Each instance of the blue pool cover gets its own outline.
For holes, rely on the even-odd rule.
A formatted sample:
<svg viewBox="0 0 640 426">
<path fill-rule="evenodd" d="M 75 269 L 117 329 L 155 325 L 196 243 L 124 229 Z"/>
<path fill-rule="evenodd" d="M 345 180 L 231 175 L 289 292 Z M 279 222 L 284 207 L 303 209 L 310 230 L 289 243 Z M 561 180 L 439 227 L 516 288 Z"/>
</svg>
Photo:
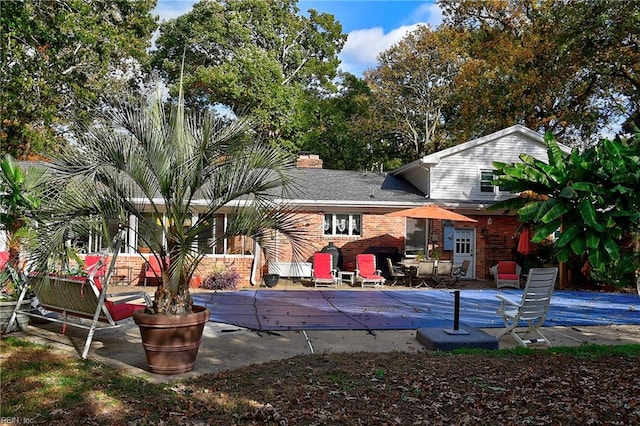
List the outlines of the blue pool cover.
<svg viewBox="0 0 640 426">
<path fill-rule="evenodd" d="M 373 290 L 369 291 L 337 290 L 265 290 L 261 289 L 230 292 L 199 293 L 193 295 L 195 304 L 207 306 L 211 312 L 210 321 L 224 323 L 262 331 L 311 330 L 405 330 L 427 327 L 451 327 L 454 319 L 454 293 L 450 290 Z M 578 326 L 626 324 L 640 325 L 640 296 L 632 294 L 569 291 L 555 291 L 544 326 Z M 503 326 L 501 318 L 496 312 L 501 303 L 495 296 L 501 294 L 517 302 L 521 298 L 522 290 L 460 290 L 460 324 L 472 327 L 491 328 Z"/>
</svg>

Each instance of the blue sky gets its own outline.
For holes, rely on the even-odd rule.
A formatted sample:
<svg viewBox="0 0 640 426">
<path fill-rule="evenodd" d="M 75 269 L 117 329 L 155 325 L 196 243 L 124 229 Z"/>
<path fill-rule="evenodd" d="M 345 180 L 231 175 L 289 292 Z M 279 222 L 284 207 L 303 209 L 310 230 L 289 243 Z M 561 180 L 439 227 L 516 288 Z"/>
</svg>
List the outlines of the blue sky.
<svg viewBox="0 0 640 426">
<path fill-rule="evenodd" d="M 340 56 L 342 63 L 341 68 L 360 77 L 367 68 L 375 68 L 377 55 L 403 38 L 406 33 L 413 30 L 420 24 L 428 24 L 435 27 L 441 23 L 442 16 L 434 0 L 425 1 L 411 0 L 299 0 L 298 7 L 303 13 L 310 9 L 332 14 L 342 25 L 344 33 L 348 34 L 348 38 Z M 190 10 L 196 0 L 158 0 L 158 4 L 154 12 L 162 20 L 170 19 L 180 15 Z"/>
</svg>

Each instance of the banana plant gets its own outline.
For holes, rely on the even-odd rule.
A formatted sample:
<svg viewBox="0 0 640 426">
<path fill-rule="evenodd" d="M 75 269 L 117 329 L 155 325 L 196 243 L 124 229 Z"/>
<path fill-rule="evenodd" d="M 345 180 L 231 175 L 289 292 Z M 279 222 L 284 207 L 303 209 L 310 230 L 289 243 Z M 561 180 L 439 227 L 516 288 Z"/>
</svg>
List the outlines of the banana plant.
<svg viewBox="0 0 640 426">
<path fill-rule="evenodd" d="M 638 268 L 638 259 L 631 250 L 626 250 L 624 244 L 626 238 L 640 229 L 640 132 L 625 141 L 618 137 L 613 140 L 605 139 L 581 152 L 575 147 L 567 157 L 560 149 L 553 136 L 548 132 L 544 138 L 547 148 L 547 162 L 543 161 L 524 154 L 520 155 L 521 163 L 494 162 L 496 179 L 492 182 L 519 196 L 491 205 L 490 210 L 515 209 L 521 222 L 529 224 L 534 230 L 533 242 L 540 242 L 559 229 L 561 236 L 553 243 L 558 261 L 567 262 L 573 257 L 586 257 L 592 269 L 597 273 L 611 273 L 611 267 L 623 274 Z"/>
</svg>

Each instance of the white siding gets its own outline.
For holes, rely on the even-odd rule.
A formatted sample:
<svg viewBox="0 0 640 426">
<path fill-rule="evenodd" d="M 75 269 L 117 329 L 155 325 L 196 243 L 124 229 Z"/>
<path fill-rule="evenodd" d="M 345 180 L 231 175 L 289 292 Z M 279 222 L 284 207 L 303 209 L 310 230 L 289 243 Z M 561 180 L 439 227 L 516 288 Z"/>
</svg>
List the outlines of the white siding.
<svg viewBox="0 0 640 426">
<path fill-rule="evenodd" d="M 516 132 L 501 138 L 492 140 L 441 158 L 440 162 L 431 168 L 431 199 L 456 200 L 474 200 L 489 201 L 496 200 L 510 196 L 509 193 L 499 194 L 494 193 L 480 192 L 480 170 L 494 170 L 492 162 L 497 161 L 508 163 L 520 162 L 519 155 L 526 152 L 534 157 L 547 162 L 546 145 Z"/>
<path fill-rule="evenodd" d="M 429 170 L 424 168 L 414 168 L 406 173 L 404 176 L 405 179 L 411 183 L 423 193 L 429 196 L 430 192 L 430 187 Z"/>
</svg>

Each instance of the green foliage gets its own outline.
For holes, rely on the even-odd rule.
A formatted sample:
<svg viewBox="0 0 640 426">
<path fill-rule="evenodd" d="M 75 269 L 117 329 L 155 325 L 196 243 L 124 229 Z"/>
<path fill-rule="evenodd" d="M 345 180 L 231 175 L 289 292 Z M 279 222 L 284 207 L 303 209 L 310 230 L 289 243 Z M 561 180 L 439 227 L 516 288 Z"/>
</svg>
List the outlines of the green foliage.
<svg viewBox="0 0 640 426">
<path fill-rule="evenodd" d="M 372 110 L 382 125 L 373 141 L 382 141 L 411 160 L 451 145 L 486 135 L 519 123 L 542 133 L 549 131 L 570 145 L 597 142 L 598 135 L 603 129 L 616 127 L 623 120 L 623 129 L 631 135 L 633 122 L 640 114 L 640 56 L 635 35 L 640 27 L 640 3 L 611 0 L 589 0 L 576 2 L 517 0 L 499 1 L 439 0 L 445 22 L 437 28 L 420 27 L 393 46 L 379 55 L 377 67 L 365 74 L 374 94 Z"/>
<path fill-rule="evenodd" d="M 187 104 L 205 109 L 215 106 L 222 106 L 253 115 L 259 122 L 256 129 L 263 138 L 292 152 L 298 152 L 301 148 L 298 141 L 301 105 L 326 90 L 333 91 L 332 79 L 336 76 L 339 61 L 337 56 L 347 38 L 332 15 L 318 13 L 311 9 L 306 17 L 299 13 L 296 0 L 233 0 L 228 1 L 203 1 L 196 3 L 191 11 L 161 25 L 153 58 L 154 65 L 166 75 L 172 84 L 178 79 L 183 51 L 185 55 L 185 91 Z M 309 91 L 313 96 L 307 97 Z"/>
<path fill-rule="evenodd" d="M 391 150 L 382 150 L 379 145 L 370 143 L 372 135 L 371 120 L 369 109 L 371 92 L 365 81 L 353 75 L 346 73 L 341 75 L 338 92 L 333 96 L 315 96 L 309 92 L 302 109 L 302 119 L 299 123 L 299 130 L 302 150 L 317 154 L 322 158 L 324 167 L 332 169 L 361 170 L 377 170 L 388 162 L 387 158 L 396 154 Z M 384 169 L 389 170 L 389 166 Z"/>
<path fill-rule="evenodd" d="M 20 260 L 20 253 L 24 244 L 29 242 L 35 229 L 31 226 L 41 203 L 44 170 L 34 164 L 24 168 L 15 162 L 11 155 L 5 154 L 0 163 L 0 231 L 5 231 L 7 236 L 7 245 L 9 256 L 5 269 L 0 276 L 0 283 L 2 291 L 7 294 L 16 295 L 24 284 L 23 264 Z"/>
<path fill-rule="evenodd" d="M 520 220 L 533 226 L 535 233 L 532 241 L 540 242 L 560 228 L 562 232 L 554 243 L 557 259 L 562 263 L 574 258 L 586 257 L 594 271 L 594 276 L 608 279 L 615 282 L 621 282 L 622 276 L 640 267 L 637 256 L 625 242 L 640 229 L 640 133 L 627 140 L 605 140 L 580 152 L 575 148 L 568 157 L 563 158 L 554 138 L 549 133 L 544 137 L 548 147 L 548 161 L 544 162 L 524 155 L 520 156 L 523 163 L 508 164 L 495 162 L 496 178 L 493 183 L 521 196 L 492 205 L 489 210 L 506 209 L 516 209 Z"/>
<path fill-rule="evenodd" d="M 34 152 L 56 152 L 62 141 L 57 134 L 68 130 L 68 126 L 86 115 L 99 94 L 125 87 L 140 72 L 135 69 L 146 62 L 146 50 L 150 45 L 151 36 L 156 27 L 155 21 L 150 12 L 155 6 L 156 0 L 121 1 L 81 0 L 61 0 L 52 2 L 43 0 L 3 1 L 0 16 L 0 49 L 3 53 L 0 65 L 0 143 L 21 160 Z"/>
<path fill-rule="evenodd" d="M 290 240 L 294 255 L 299 255 L 305 242 L 304 231 L 286 205 L 277 202 L 289 188 L 287 169 L 292 166 L 291 158 L 284 152 L 255 140 L 252 136 L 252 121 L 245 116 L 230 120 L 219 119 L 213 111 L 199 112 L 185 109 L 181 90 L 176 104 L 165 104 L 159 92 L 154 96 L 125 98 L 95 117 L 94 124 L 78 134 L 77 142 L 47 164 L 52 172 L 48 181 L 51 194 L 41 213 L 47 218 L 41 222 L 42 236 L 35 252 L 35 265 L 38 270 L 46 270 L 50 259 L 71 236 L 93 231 L 106 238 L 95 219 L 116 221 L 123 227 L 131 226 L 128 218 L 135 217 L 133 224 L 141 243 L 150 248 L 152 256 L 170 261 L 161 263 L 161 283 L 155 297 L 155 311 L 160 314 L 178 314 L 191 311 L 192 302 L 189 292 L 189 282 L 205 255 L 196 248 L 202 234 L 210 230 L 214 216 L 226 207 L 230 213 L 223 238 L 240 235 L 250 236 L 265 249 L 265 258 L 269 260 L 273 229 Z"/>
<path fill-rule="evenodd" d="M 447 146 L 446 134 L 443 130 L 444 118 L 443 109 L 451 97 L 454 80 L 462 61 L 457 45 L 456 34 L 445 27 L 433 32 L 428 26 L 421 26 L 398 43 L 378 56 L 379 65 L 376 69 L 368 71 L 365 78 L 373 93 L 371 108 L 376 120 L 382 123 L 381 132 L 391 145 L 389 150 L 400 154 L 402 159 L 410 161 L 424 155 L 437 151 Z"/>
</svg>

